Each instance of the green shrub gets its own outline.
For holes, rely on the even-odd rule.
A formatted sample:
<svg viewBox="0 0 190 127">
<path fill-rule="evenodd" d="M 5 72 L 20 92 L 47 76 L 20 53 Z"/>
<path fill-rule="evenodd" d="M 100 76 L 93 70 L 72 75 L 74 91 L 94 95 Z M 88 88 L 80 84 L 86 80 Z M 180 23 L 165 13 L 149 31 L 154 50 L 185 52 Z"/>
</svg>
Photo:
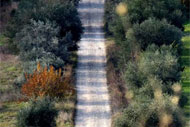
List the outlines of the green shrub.
<svg viewBox="0 0 190 127">
<path fill-rule="evenodd" d="M 31 101 L 27 107 L 22 108 L 19 112 L 17 116 L 17 126 L 20 127 L 56 127 L 56 123 L 55 119 L 58 115 L 58 111 L 56 110 L 53 102 L 48 98 L 41 99 L 39 98 L 36 100 Z"/>
<path fill-rule="evenodd" d="M 181 30 L 172 25 L 168 24 L 166 20 L 158 21 L 160 20 L 153 19 L 149 19 L 147 20 L 146 20 L 140 24 L 136 24 L 132 27 L 133 31 L 133 33 L 131 34 L 127 34 L 127 39 L 129 39 L 129 41 L 135 41 L 140 44 L 141 48 L 144 49 L 150 44 L 154 44 L 153 43 L 159 46 L 164 45 L 162 44 L 168 45 L 172 44 L 172 43 L 176 45 L 177 43 L 179 46 L 182 35 L 182 34 Z"/>
<path fill-rule="evenodd" d="M 170 84 L 174 82 L 179 81 L 180 77 L 180 67 L 178 61 L 178 57 L 176 56 L 176 52 L 174 48 L 170 45 L 171 46 L 166 46 L 164 45 L 159 48 L 158 46 L 152 45 L 148 47 L 146 51 L 142 53 L 138 61 L 134 62 L 129 62 L 127 65 L 126 71 L 125 74 L 126 83 L 128 83 L 130 85 L 134 85 L 138 87 L 141 87 L 147 80 L 150 76 L 156 77 L 162 81 L 163 81 L 164 84 Z"/>
<path fill-rule="evenodd" d="M 33 20 L 31 20 L 31 24 L 26 25 L 16 36 L 16 43 L 20 52 L 20 57 L 21 59 L 24 63 L 24 67 L 25 71 L 29 71 L 29 72 L 34 70 L 37 63 L 38 62 L 42 63 L 43 66 L 48 65 L 46 66 L 52 65 L 57 68 L 62 67 L 65 63 L 69 61 L 69 54 L 67 45 L 69 44 L 71 40 L 70 38 L 70 34 L 68 33 L 65 38 L 60 39 L 57 37 L 59 33 L 60 28 L 54 23 L 49 22 L 47 19 L 46 23 L 39 21 L 37 22 Z"/>
</svg>

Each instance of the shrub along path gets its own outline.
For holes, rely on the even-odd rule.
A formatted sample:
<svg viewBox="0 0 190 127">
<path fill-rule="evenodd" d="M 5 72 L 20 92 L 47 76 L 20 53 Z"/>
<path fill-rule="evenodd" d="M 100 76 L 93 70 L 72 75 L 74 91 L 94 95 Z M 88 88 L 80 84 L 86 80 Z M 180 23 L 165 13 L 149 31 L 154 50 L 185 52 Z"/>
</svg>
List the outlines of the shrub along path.
<svg viewBox="0 0 190 127">
<path fill-rule="evenodd" d="M 183 73 L 182 76 L 183 91 L 188 98 L 188 102 L 184 108 L 185 113 L 188 123 L 188 127 L 190 126 L 190 120 L 189 122 L 190 118 L 190 23 L 189 23 L 185 25 L 185 31 L 183 39 L 182 37 L 183 47 L 181 59 L 181 63 L 183 67 L 184 66 L 185 68 Z"/>
<path fill-rule="evenodd" d="M 78 56 L 79 56 L 78 62 L 77 75 L 76 88 L 77 86 L 77 108 L 75 126 L 78 127 L 111 127 L 111 121 L 110 104 L 107 86 L 106 73 L 105 69 L 106 61 L 104 40 L 104 34 L 102 29 L 103 25 L 104 4 L 104 0 L 82 0 L 79 4 L 79 8 L 78 8 L 84 28 L 85 28 L 84 33 L 81 40 L 79 44 Z"/>
</svg>

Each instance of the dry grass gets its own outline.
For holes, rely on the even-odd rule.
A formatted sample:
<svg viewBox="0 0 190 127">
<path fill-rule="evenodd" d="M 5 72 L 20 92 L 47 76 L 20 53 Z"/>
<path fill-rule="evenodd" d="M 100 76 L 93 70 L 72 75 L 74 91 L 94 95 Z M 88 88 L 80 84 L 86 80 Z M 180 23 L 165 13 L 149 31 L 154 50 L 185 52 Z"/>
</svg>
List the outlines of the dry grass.
<svg viewBox="0 0 190 127">
<path fill-rule="evenodd" d="M 20 109 L 22 107 L 27 103 L 23 102 L 21 103 L 13 102 L 4 102 L 6 103 L 2 103 L 0 109 L 0 127 L 16 127 L 16 117 L 17 113 Z"/>
<path fill-rule="evenodd" d="M 117 61 L 116 54 L 118 50 L 118 49 L 114 43 L 113 41 L 108 39 L 106 43 L 107 61 L 107 74 L 108 86 L 110 94 L 111 103 L 112 111 L 112 116 L 114 117 L 117 113 L 121 111 L 122 108 L 127 106 L 127 99 L 125 97 L 126 91 L 126 87 L 125 89 L 124 83 L 121 78 L 122 77 L 120 73 L 121 72 L 118 72 L 114 65 L 115 62 Z"/>
<path fill-rule="evenodd" d="M 67 98 L 59 101 L 59 102 L 56 103 L 56 107 L 59 111 L 59 113 L 58 117 L 56 121 L 57 123 L 57 127 L 74 127 L 74 121 L 76 105 L 76 94 L 74 94 L 74 95 Z M 76 60 L 73 65 L 69 65 L 65 67 L 64 74 L 66 77 L 69 76 L 70 76 L 72 81 L 71 80 L 71 85 L 74 85 L 75 83 L 75 75 L 74 68 L 76 67 L 75 65 L 77 61 L 78 60 Z"/>
<path fill-rule="evenodd" d="M 22 69 L 20 63 L 17 56 L 10 54 L 6 54 L 0 53 L 0 127 L 15 127 L 16 119 L 16 115 L 20 108 L 24 103 L 20 103 L 14 102 L 19 99 L 21 95 L 19 89 L 16 88 L 13 84 L 15 80 L 21 73 L 22 75 Z"/>
<path fill-rule="evenodd" d="M 76 96 L 73 96 L 69 98 L 58 102 L 56 103 L 56 107 L 59 111 L 59 113 L 58 117 L 56 121 L 57 123 L 57 127 L 74 127 L 74 120 L 75 108 L 75 104 Z"/>
</svg>

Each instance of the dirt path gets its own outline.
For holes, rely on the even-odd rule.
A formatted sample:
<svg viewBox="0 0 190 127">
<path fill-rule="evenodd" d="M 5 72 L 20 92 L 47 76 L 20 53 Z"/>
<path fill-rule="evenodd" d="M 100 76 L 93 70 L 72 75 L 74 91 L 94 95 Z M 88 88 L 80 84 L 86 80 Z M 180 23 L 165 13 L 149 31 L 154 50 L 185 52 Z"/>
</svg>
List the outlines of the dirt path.
<svg viewBox="0 0 190 127">
<path fill-rule="evenodd" d="M 103 29 L 102 31 L 103 24 L 104 4 L 104 0 L 82 0 L 79 4 L 79 8 L 78 8 L 85 31 L 79 44 L 79 48 L 78 53 L 79 58 L 77 72 L 77 80 L 76 84 L 77 90 L 77 110 L 76 114 L 75 127 L 111 127 L 111 121 L 110 104 L 107 86 L 106 73 L 105 68 L 106 62 L 105 51 L 104 40 L 105 42 L 104 36 Z"/>
</svg>

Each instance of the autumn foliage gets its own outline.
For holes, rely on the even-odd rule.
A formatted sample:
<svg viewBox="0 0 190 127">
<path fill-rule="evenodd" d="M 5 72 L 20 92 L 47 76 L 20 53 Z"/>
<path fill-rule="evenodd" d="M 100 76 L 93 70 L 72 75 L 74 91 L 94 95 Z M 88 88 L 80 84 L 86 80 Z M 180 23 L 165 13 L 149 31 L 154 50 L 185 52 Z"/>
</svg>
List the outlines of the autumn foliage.
<svg viewBox="0 0 190 127">
<path fill-rule="evenodd" d="M 75 93 L 75 89 L 74 88 L 71 84 L 71 74 L 65 73 L 68 71 L 62 71 L 62 69 L 56 70 L 55 70 L 53 66 L 50 66 L 49 70 L 47 67 L 43 68 L 41 67 L 39 63 L 38 62 L 37 69 L 32 73 L 34 74 L 25 74 L 26 82 L 22 87 L 21 92 L 28 97 L 35 97 L 35 98 L 39 96 L 41 97 L 45 96 L 56 97 L 66 97 L 74 94 Z"/>
</svg>

